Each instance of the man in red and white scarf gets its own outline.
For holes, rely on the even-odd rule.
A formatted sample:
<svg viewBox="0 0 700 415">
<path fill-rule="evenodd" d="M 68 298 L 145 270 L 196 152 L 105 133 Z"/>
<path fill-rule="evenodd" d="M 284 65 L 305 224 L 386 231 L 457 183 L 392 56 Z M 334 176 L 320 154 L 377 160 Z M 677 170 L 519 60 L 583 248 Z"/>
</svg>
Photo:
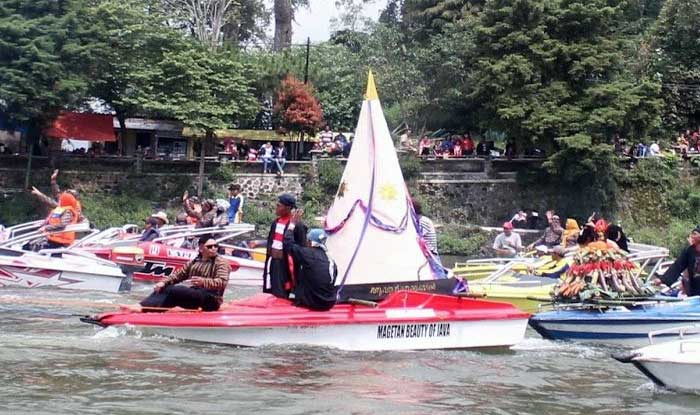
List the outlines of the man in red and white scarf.
<svg viewBox="0 0 700 415">
<path fill-rule="evenodd" d="M 268 237 L 267 246 L 267 254 L 263 277 L 263 292 L 272 294 L 277 297 L 282 298 L 288 298 L 294 287 L 295 281 L 295 265 L 292 258 L 283 245 L 284 235 L 290 223 L 293 209 L 296 209 L 296 198 L 290 194 L 283 194 L 279 196 L 276 208 L 276 213 L 277 217 L 272 224 Z M 305 245 L 306 235 L 306 226 L 298 226 L 294 230 L 294 238 L 296 243 L 300 245 Z"/>
</svg>

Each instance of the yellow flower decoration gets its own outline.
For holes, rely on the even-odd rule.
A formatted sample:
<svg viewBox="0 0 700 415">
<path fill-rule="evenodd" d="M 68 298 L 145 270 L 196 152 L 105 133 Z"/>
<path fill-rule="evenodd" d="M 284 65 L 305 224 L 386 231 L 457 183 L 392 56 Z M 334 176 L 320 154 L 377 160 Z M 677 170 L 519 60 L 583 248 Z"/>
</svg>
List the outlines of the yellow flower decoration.
<svg viewBox="0 0 700 415">
<path fill-rule="evenodd" d="M 379 187 L 378 193 L 383 200 L 391 201 L 392 200 L 396 200 L 398 196 L 398 191 L 394 185 L 392 184 L 385 184 Z"/>
</svg>

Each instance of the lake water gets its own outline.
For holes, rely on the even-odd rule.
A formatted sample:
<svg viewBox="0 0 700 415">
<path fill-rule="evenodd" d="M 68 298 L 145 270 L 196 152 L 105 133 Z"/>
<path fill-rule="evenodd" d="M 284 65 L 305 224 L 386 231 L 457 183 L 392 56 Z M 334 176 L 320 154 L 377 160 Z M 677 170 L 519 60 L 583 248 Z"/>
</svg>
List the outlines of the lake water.
<svg viewBox="0 0 700 415">
<path fill-rule="evenodd" d="M 528 329 L 527 340 L 511 349 L 482 351 L 350 352 L 319 348 L 287 347 L 241 348 L 180 341 L 161 337 L 141 336 L 138 332 L 112 328 L 101 331 L 80 321 L 74 314 L 93 314 L 96 310 L 84 301 L 99 301 L 108 304 L 135 302 L 147 294 L 147 287 L 126 295 L 47 290 L 1 290 L 0 297 L 0 413 L 13 414 L 269 414 L 601 414 L 699 414 L 700 396 L 674 393 L 657 389 L 632 366 L 620 364 L 609 357 L 613 349 L 547 341 Z M 233 298 L 255 293 L 251 288 L 230 293 Z"/>
</svg>

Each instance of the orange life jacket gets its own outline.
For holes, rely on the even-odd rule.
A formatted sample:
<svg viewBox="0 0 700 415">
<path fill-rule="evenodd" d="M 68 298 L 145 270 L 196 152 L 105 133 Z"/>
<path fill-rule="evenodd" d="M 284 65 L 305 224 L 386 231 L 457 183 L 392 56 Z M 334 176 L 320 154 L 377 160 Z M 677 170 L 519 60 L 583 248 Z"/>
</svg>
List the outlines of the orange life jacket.
<svg viewBox="0 0 700 415">
<path fill-rule="evenodd" d="M 52 210 L 46 220 L 46 225 L 61 225 L 62 223 L 61 218 L 64 212 L 68 210 L 72 213 L 71 225 L 77 223 L 79 218 L 78 212 L 73 208 L 69 206 L 58 206 Z M 75 232 L 60 232 L 56 233 L 47 233 L 46 237 L 49 241 L 66 246 L 72 244 L 75 240 Z"/>
</svg>

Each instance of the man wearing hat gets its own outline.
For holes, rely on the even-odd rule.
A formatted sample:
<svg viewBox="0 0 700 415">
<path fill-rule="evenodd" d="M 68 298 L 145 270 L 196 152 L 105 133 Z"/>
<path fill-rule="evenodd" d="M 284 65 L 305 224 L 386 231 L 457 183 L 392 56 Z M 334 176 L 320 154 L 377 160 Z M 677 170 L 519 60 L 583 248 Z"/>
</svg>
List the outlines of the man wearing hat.
<svg viewBox="0 0 700 415">
<path fill-rule="evenodd" d="M 523 248 L 520 235 L 514 232 L 513 231 L 513 225 L 510 221 L 503 224 L 503 232 L 498 235 L 494 241 L 493 248 L 497 256 L 504 257 L 515 257 L 519 251 Z"/>
<path fill-rule="evenodd" d="M 284 236 L 291 222 L 293 209 L 296 209 L 296 199 L 293 195 L 286 193 L 279 196 L 276 208 L 276 218 L 271 227 L 267 242 L 267 252 L 263 276 L 263 292 L 272 294 L 280 298 L 288 298 L 294 287 L 295 282 L 294 277 L 296 265 L 288 250 L 283 246 Z M 296 244 L 304 246 L 306 242 L 306 226 L 298 223 L 293 229 L 293 237 Z"/>
<path fill-rule="evenodd" d="M 148 242 L 158 238 L 161 236 L 159 229 L 164 225 L 168 223 L 166 212 L 160 211 L 146 218 L 144 230 L 139 240 L 141 242 Z"/>
<path fill-rule="evenodd" d="M 328 310 L 335 305 L 336 297 L 335 281 L 337 276 L 337 267 L 333 260 L 328 257 L 325 244 L 328 236 L 323 229 L 312 229 L 307 233 L 305 245 L 296 243 L 294 233 L 297 226 L 299 226 L 303 211 L 297 208 L 293 213 L 285 234 L 283 244 L 285 251 L 289 252 L 297 268 L 296 284 L 294 288 L 294 305 L 304 307 L 318 311 Z"/>
</svg>

